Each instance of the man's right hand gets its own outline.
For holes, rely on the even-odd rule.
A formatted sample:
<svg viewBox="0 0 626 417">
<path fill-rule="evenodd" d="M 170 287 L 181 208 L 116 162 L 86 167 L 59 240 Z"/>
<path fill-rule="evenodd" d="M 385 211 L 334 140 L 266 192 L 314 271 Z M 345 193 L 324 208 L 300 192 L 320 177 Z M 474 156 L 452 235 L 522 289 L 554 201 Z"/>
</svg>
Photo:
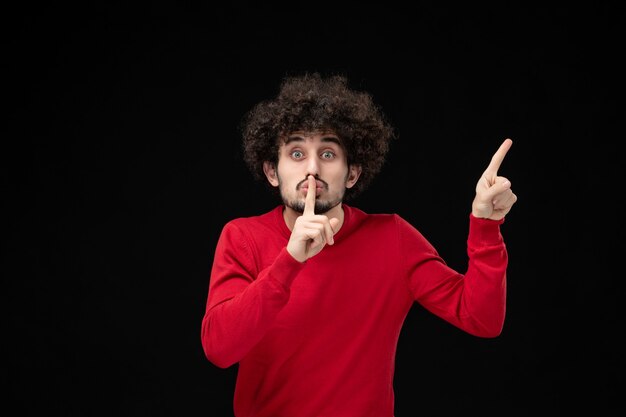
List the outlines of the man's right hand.
<svg viewBox="0 0 626 417">
<path fill-rule="evenodd" d="M 296 219 L 287 247 L 287 251 L 299 262 L 303 262 L 319 253 L 327 243 L 330 245 L 334 244 L 333 236 L 340 221 L 336 218 L 329 219 L 326 215 L 315 215 L 316 185 L 316 181 L 313 175 L 309 175 L 307 179 L 308 181 L 308 186 L 303 214 Z"/>
</svg>

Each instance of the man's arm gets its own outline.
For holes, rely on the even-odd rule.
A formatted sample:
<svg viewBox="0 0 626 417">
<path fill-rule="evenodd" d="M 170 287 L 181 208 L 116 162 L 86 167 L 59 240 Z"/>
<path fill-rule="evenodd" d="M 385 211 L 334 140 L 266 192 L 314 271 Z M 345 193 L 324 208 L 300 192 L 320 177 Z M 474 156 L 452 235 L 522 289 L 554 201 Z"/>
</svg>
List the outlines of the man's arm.
<svg viewBox="0 0 626 417">
<path fill-rule="evenodd" d="M 273 323 L 277 315 L 288 302 L 291 282 L 305 265 L 295 260 L 285 249 L 280 251 L 273 264 L 260 272 L 255 271 L 255 264 L 245 234 L 236 226 L 229 224 L 224 228 L 217 245 L 211 274 L 206 311 L 202 321 L 201 340 L 206 357 L 218 367 L 226 368 L 241 360 L 262 338 Z"/>
<path fill-rule="evenodd" d="M 512 143 L 511 139 L 506 139 L 493 156 L 489 165 L 483 173 L 476 186 L 476 195 L 473 202 L 467 243 L 468 267 L 465 273 L 459 273 L 448 267 L 438 256 L 432 247 L 428 250 L 433 254 L 426 262 L 413 253 L 406 255 L 407 267 L 411 272 L 409 278 L 410 287 L 414 298 L 430 311 L 449 322 L 473 335 L 484 337 L 494 337 L 500 334 L 504 322 L 506 306 L 506 271 L 508 263 L 508 254 L 500 230 L 500 226 L 518 197 L 511 191 L 511 183 L 505 178 L 498 175 L 498 170 Z M 404 245 L 411 247 L 417 239 L 423 239 L 413 227 L 403 228 L 401 236 L 404 240 Z"/>
</svg>

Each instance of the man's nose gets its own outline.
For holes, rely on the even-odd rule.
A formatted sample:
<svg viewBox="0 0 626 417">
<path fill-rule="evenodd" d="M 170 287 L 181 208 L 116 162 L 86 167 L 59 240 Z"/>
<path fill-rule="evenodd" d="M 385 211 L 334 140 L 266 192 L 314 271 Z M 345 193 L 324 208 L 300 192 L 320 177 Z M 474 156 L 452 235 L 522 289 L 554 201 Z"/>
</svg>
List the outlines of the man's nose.
<svg viewBox="0 0 626 417">
<path fill-rule="evenodd" d="M 312 175 L 316 177 L 319 175 L 319 170 L 320 166 L 319 161 L 317 157 L 313 157 L 308 159 L 307 170 L 307 176 Z"/>
</svg>

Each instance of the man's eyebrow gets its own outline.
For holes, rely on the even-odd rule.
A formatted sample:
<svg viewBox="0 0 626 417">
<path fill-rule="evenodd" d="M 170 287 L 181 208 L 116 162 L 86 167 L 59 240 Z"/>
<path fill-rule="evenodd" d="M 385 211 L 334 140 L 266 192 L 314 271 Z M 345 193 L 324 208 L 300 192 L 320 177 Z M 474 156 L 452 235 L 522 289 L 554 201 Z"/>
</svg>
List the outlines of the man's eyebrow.
<svg viewBox="0 0 626 417">
<path fill-rule="evenodd" d="M 286 138 L 286 139 L 284 143 L 285 145 L 289 144 L 293 142 L 304 142 L 304 137 L 297 135 L 291 135 Z M 321 138 L 321 142 L 332 143 L 336 143 L 337 145 L 341 145 L 341 144 L 338 138 L 334 136 L 326 136 Z"/>
<path fill-rule="evenodd" d="M 337 137 L 333 136 L 329 136 L 321 138 L 321 142 L 337 143 L 335 144 L 340 145 L 341 145 L 340 141 Z"/>
</svg>

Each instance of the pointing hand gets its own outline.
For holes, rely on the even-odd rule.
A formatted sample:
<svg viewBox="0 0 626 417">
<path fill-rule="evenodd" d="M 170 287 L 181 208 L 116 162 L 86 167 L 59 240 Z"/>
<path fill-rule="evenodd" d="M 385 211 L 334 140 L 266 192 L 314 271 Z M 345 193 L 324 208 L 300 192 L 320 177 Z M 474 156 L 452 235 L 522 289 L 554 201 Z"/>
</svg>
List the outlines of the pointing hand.
<svg viewBox="0 0 626 417">
<path fill-rule="evenodd" d="M 510 181 L 506 178 L 498 175 L 498 170 L 506 154 L 512 145 L 512 139 L 505 139 L 497 151 L 493 156 L 489 165 L 483 173 L 476 186 L 476 195 L 472 204 L 472 213 L 475 217 L 496 220 L 500 220 L 509 212 L 513 205 L 517 200 L 517 196 L 512 192 Z"/>
</svg>

